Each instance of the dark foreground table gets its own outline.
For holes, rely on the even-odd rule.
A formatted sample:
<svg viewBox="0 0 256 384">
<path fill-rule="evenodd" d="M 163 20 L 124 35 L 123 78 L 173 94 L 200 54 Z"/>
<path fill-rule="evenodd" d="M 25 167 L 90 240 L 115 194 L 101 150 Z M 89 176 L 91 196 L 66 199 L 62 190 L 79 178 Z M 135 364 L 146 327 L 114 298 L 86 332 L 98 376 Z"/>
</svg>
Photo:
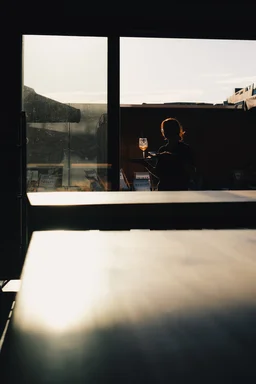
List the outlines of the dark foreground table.
<svg viewBox="0 0 256 384">
<path fill-rule="evenodd" d="M 34 233 L 22 274 L 22 285 L 17 297 L 13 315 L 1 353 L 0 379 L 3 384 L 42 383 L 52 384 L 109 383 L 127 384 L 136 383 L 256 383 L 255 357 L 256 343 L 256 230 L 194 231 L 86 231 L 82 232 L 62 231 Z"/>
</svg>

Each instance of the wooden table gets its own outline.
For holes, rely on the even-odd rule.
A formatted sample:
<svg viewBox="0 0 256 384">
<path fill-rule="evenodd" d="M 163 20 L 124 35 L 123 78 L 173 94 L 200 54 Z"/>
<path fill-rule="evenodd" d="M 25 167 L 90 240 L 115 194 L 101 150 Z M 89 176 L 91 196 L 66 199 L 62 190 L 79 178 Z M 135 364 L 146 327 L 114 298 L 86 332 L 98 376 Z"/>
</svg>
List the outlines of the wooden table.
<svg viewBox="0 0 256 384">
<path fill-rule="evenodd" d="M 256 230 L 147 231 L 149 230 L 130 231 L 58 231 L 34 233 L 23 270 L 21 287 L 17 297 L 13 315 L 2 350 L 0 376 L 4 384 L 32 384 L 134 383 L 256 383 L 255 359 L 256 337 L 255 325 L 256 313 Z"/>
</svg>

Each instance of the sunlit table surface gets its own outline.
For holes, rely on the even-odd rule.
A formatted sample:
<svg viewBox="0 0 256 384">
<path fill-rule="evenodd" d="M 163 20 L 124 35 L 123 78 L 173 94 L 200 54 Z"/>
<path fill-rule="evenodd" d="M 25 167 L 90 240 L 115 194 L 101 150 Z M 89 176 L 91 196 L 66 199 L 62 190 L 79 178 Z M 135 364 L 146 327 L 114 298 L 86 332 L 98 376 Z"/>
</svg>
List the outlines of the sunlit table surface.
<svg viewBox="0 0 256 384">
<path fill-rule="evenodd" d="M 104 383 L 256 383 L 255 359 L 256 337 L 256 230 L 151 231 L 147 230 L 127 231 L 62 231 L 34 232 L 23 268 L 20 290 L 17 294 L 14 312 L 2 349 L 0 377 L 4 379 L 3 383 L 45 383 L 49 384 Z"/>
<path fill-rule="evenodd" d="M 37 231 L 55 229 L 74 229 L 79 230 L 94 229 L 111 230 L 120 229 L 124 230 L 149 228 L 158 230 L 169 229 L 230 228 L 234 229 L 241 228 L 247 228 L 256 229 L 256 190 L 225 190 L 221 191 L 171 191 L 167 192 L 153 191 L 81 192 L 36 192 L 28 193 L 28 202 L 29 231 Z"/>
<path fill-rule="evenodd" d="M 142 204 L 185 203 L 224 202 L 256 201 L 256 190 L 223 190 L 221 191 L 170 191 L 166 192 L 162 191 L 154 191 L 142 192 L 138 191 L 98 192 L 31 192 L 27 194 L 31 205 L 47 206 L 48 205 L 84 205 L 121 204 Z"/>
</svg>

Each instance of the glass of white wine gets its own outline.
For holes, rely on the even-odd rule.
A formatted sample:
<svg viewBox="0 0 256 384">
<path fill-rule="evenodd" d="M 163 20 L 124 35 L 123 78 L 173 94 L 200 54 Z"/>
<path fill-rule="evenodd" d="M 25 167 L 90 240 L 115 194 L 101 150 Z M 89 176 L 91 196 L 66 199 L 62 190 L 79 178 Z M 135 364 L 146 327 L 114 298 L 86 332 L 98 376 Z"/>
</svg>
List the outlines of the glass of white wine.
<svg viewBox="0 0 256 384">
<path fill-rule="evenodd" d="M 148 147 L 148 142 L 147 138 L 139 138 L 139 147 L 143 152 L 143 158 L 145 158 L 145 152 Z"/>
</svg>

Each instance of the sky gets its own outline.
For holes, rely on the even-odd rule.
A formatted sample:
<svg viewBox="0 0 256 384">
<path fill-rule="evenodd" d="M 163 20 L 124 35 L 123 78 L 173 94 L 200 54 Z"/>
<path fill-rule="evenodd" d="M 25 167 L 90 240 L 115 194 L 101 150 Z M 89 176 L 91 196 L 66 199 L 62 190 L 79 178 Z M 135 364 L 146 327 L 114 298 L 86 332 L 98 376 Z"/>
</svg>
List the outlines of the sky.
<svg viewBox="0 0 256 384">
<path fill-rule="evenodd" d="M 234 93 L 236 87 L 245 87 L 256 82 L 256 41 L 180 39 L 148 38 L 120 38 L 120 104 L 127 104 L 181 102 L 192 102 L 221 103 Z M 23 39 L 23 83 L 32 88 L 38 93 L 58 101 L 66 103 L 107 103 L 107 38 L 103 37 L 38 36 L 26 35 Z"/>
</svg>

